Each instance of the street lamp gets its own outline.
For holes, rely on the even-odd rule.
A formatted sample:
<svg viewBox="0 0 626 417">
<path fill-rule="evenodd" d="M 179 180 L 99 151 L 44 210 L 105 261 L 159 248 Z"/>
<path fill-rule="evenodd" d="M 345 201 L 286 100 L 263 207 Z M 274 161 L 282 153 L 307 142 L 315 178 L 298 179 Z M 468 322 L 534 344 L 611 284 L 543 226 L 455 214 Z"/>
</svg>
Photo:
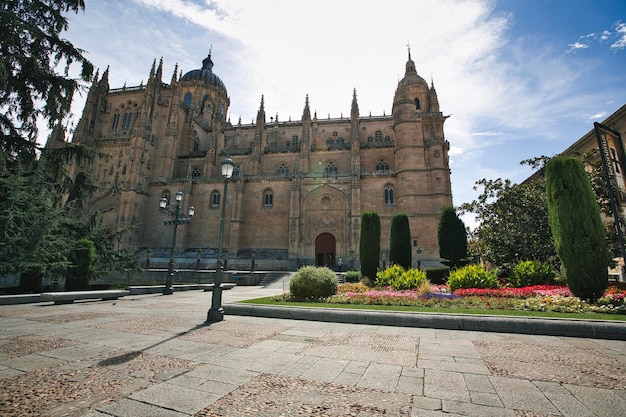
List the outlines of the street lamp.
<svg viewBox="0 0 626 417">
<path fill-rule="evenodd" d="M 416 247 L 417 263 L 417 268 L 421 270 L 421 257 L 422 249 L 418 246 Z"/>
<path fill-rule="evenodd" d="M 183 196 L 183 192 L 179 191 L 175 195 L 176 205 L 174 211 L 170 211 L 168 208 L 168 201 L 165 197 L 160 199 L 159 203 L 159 207 L 162 214 L 172 217 L 172 219 L 164 220 L 164 225 L 173 225 L 174 227 L 168 269 L 165 286 L 163 291 L 163 295 L 169 295 L 173 293 L 172 284 L 174 271 L 176 238 L 178 225 L 190 223 L 195 211 L 193 206 L 188 206 L 188 216 L 184 216 L 181 212 L 181 203 Z"/>
<path fill-rule="evenodd" d="M 216 273 L 212 295 L 212 303 L 207 316 L 207 322 L 215 322 L 222 321 L 224 316 L 224 310 L 221 304 L 222 302 L 222 287 L 221 289 L 223 268 L 222 258 L 224 230 L 227 196 L 227 191 L 228 181 L 232 176 L 234 168 L 234 161 L 230 158 L 226 156 L 221 163 L 221 173 L 224 180 L 224 187 L 218 244 L 218 249 Z"/>
</svg>

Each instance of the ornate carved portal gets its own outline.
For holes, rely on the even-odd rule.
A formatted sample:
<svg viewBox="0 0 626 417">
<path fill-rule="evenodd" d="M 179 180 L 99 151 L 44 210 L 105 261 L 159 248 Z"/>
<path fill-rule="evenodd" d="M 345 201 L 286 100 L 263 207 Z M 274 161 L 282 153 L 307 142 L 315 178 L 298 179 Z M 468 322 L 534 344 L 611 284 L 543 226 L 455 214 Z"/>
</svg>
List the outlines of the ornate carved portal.
<svg viewBox="0 0 626 417">
<path fill-rule="evenodd" d="M 349 237 L 347 220 L 348 216 L 348 199 L 345 193 L 339 189 L 325 184 L 313 190 L 304 198 L 303 207 L 304 220 L 303 224 L 304 252 L 300 257 L 313 261 L 317 266 L 335 267 L 339 258 L 347 258 L 347 241 Z"/>
</svg>

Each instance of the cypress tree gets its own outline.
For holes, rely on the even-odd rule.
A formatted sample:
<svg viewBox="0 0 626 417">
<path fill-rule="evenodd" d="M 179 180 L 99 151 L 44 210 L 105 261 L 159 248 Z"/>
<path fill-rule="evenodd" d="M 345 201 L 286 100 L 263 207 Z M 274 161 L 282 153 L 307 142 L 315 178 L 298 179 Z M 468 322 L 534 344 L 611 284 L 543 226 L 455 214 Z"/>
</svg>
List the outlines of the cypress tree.
<svg viewBox="0 0 626 417">
<path fill-rule="evenodd" d="M 81 239 L 77 241 L 71 256 L 72 265 L 68 269 L 68 273 L 66 281 L 66 290 L 80 290 L 87 289 L 90 281 L 94 274 L 94 266 L 96 259 L 95 245 L 90 239 Z"/>
<path fill-rule="evenodd" d="M 467 232 L 464 223 L 457 215 L 453 206 L 445 206 L 442 211 L 438 228 L 438 233 L 439 253 L 441 257 L 448 260 L 453 268 L 457 265 L 459 261 L 467 257 L 468 252 L 467 243 Z"/>
<path fill-rule="evenodd" d="M 399 213 L 393 215 L 391 219 L 390 246 L 389 260 L 392 265 L 398 265 L 405 269 L 411 268 L 411 234 L 408 216 L 405 214 Z"/>
<path fill-rule="evenodd" d="M 609 254 L 605 238 L 605 231 L 596 199 L 582 163 L 577 158 L 558 156 L 550 160 L 546 165 L 546 186 L 549 222 L 557 254 L 560 258 L 570 291 L 576 296 L 584 300 L 594 301 L 601 297 L 608 284 L 608 268 Z"/>
<path fill-rule="evenodd" d="M 373 282 L 375 281 L 379 263 L 380 249 L 380 218 L 377 212 L 363 212 L 361 220 L 361 228 L 359 244 L 359 256 L 361 268 L 361 273 L 363 277 L 367 277 Z"/>
</svg>

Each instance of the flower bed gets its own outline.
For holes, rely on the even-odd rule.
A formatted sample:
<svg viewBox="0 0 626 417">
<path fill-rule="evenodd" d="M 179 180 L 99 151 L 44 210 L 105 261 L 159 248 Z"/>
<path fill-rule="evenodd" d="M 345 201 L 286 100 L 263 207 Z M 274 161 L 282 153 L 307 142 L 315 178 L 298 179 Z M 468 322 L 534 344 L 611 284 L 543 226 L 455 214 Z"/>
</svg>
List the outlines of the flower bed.
<svg viewBox="0 0 626 417">
<path fill-rule="evenodd" d="M 603 297 L 596 303 L 591 305 L 573 296 L 565 286 L 551 285 L 537 285 L 519 288 L 479 289 L 481 288 L 459 289 L 451 293 L 446 285 L 431 286 L 427 288 L 408 290 L 395 290 L 391 287 L 381 288 L 370 288 L 360 283 L 340 284 L 337 294 L 330 297 L 325 301 L 332 303 L 368 305 L 389 305 L 431 307 L 440 307 L 460 309 L 489 309 L 568 312 L 575 313 L 596 312 L 603 313 L 626 314 L 626 307 L 624 303 L 626 291 L 615 287 L 609 287 Z"/>
</svg>

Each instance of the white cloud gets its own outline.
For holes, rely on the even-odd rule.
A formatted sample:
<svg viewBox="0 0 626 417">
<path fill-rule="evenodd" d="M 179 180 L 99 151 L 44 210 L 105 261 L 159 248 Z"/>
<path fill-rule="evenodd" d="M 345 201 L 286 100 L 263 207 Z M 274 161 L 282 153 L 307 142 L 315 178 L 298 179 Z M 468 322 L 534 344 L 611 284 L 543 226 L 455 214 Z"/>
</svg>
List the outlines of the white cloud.
<svg viewBox="0 0 626 417">
<path fill-rule="evenodd" d="M 626 46 L 626 24 L 621 22 L 622 21 L 618 21 L 614 26 L 614 27 L 618 40 L 614 42 L 611 46 L 611 49 L 618 49 L 623 50 Z"/>
<path fill-rule="evenodd" d="M 581 49 L 585 49 L 589 48 L 589 45 L 584 43 L 578 42 L 574 42 L 574 43 L 567 45 L 571 48 L 567 51 L 569 52 Z"/>
</svg>

